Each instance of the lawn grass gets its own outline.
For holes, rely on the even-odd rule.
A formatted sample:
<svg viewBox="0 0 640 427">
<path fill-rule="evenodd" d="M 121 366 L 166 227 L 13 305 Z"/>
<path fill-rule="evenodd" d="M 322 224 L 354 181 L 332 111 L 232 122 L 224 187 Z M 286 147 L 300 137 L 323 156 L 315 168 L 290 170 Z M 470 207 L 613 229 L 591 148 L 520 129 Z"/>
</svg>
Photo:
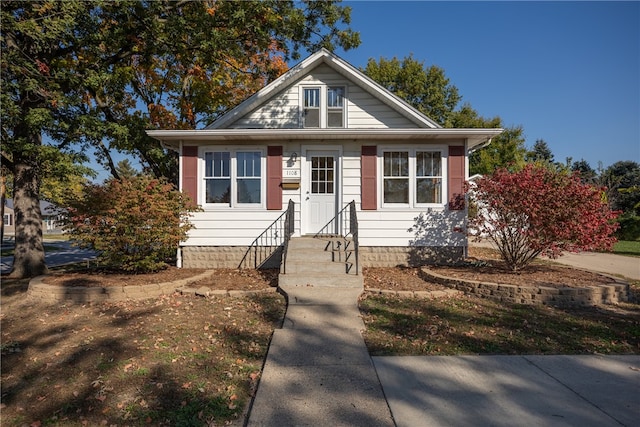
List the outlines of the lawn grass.
<svg viewBox="0 0 640 427">
<path fill-rule="evenodd" d="M 28 280 L 2 280 L 1 348 L 2 426 L 168 426 L 242 425 L 247 406 L 256 388 L 273 329 L 281 324 L 285 307 L 284 297 L 276 293 L 242 297 L 197 298 L 175 294 L 145 300 L 95 304 L 42 304 L 24 297 Z"/>
<path fill-rule="evenodd" d="M 623 255 L 640 257 L 640 241 L 619 241 L 615 244 L 612 252 L 615 254 Z"/>
<path fill-rule="evenodd" d="M 562 309 L 546 306 L 533 306 L 512 304 L 469 296 L 437 299 L 408 299 L 375 295 L 362 299 L 360 306 L 366 326 L 365 340 L 371 355 L 455 355 L 500 354 L 511 355 L 536 354 L 640 354 L 640 303 L 626 303 L 618 305 L 576 309 Z M 632 285 L 636 298 L 640 293 L 640 283 Z"/>
</svg>

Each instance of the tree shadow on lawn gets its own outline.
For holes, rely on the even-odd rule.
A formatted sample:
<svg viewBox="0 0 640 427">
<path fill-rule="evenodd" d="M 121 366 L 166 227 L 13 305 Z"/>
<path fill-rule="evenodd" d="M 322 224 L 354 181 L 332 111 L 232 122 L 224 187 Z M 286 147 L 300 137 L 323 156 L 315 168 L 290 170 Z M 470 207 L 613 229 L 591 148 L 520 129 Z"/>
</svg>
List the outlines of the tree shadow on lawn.
<svg viewBox="0 0 640 427">
<path fill-rule="evenodd" d="M 361 311 L 367 327 L 366 340 L 371 355 L 451 355 L 474 354 L 574 354 L 595 353 L 636 354 L 640 352 L 640 311 L 625 315 L 595 308 L 579 309 L 559 309 L 546 306 L 528 306 L 502 303 L 471 297 L 429 300 L 403 299 L 374 296 L 361 301 Z"/>
<path fill-rule="evenodd" d="M 2 402 L 3 424 L 60 423 L 99 425 L 204 425 L 238 419 L 242 414 L 266 353 L 270 336 L 267 326 L 281 321 L 284 310 L 281 297 L 260 295 L 247 300 L 226 298 L 214 301 L 178 296 L 168 296 L 142 301 L 96 305 L 38 305 L 15 294 L 3 301 L 2 330 Z M 227 306 L 233 306 L 238 315 L 221 316 Z M 252 317 L 246 317 L 243 312 L 253 312 Z"/>
</svg>

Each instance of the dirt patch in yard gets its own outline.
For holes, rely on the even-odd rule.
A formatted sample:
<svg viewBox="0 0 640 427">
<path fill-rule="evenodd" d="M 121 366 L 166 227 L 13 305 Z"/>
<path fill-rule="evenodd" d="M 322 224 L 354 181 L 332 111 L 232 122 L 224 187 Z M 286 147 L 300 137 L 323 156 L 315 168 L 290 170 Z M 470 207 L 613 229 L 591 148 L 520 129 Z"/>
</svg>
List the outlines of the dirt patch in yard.
<svg viewBox="0 0 640 427">
<path fill-rule="evenodd" d="M 428 267 L 438 274 L 446 277 L 500 284 L 507 284 L 525 287 L 581 287 L 611 284 L 615 282 L 612 278 L 599 274 L 557 265 L 545 260 L 536 261 L 517 274 L 508 270 L 496 251 L 492 249 L 479 247 L 469 247 L 469 260 L 462 266 L 432 266 Z M 385 289 L 397 291 L 429 291 L 447 289 L 424 278 L 420 273 L 420 268 L 364 268 L 365 288 L 370 289 Z"/>
<path fill-rule="evenodd" d="M 129 274 L 99 270 L 95 270 L 79 272 L 57 271 L 44 278 L 44 283 L 51 285 L 70 287 L 98 287 L 133 286 L 174 282 L 198 276 L 208 271 L 204 269 L 185 269 L 172 267 L 157 272 L 146 274 Z M 190 283 L 187 287 L 195 287 L 199 288 L 205 286 L 213 289 L 234 290 L 258 290 L 277 286 L 278 270 L 260 270 L 215 269 L 211 270 L 211 275 L 205 279 Z"/>
<path fill-rule="evenodd" d="M 604 275 L 554 264 L 548 259 L 538 259 L 517 273 L 511 272 L 499 257 L 499 253 L 494 249 L 478 247 L 469 247 L 469 258 L 463 266 L 446 266 L 432 267 L 432 270 L 441 275 L 453 278 L 501 284 L 507 284 L 525 287 L 537 287 L 541 286 L 561 288 L 566 287 L 577 287 L 582 288 L 590 286 L 595 286 L 613 284 L 615 280 Z"/>
<path fill-rule="evenodd" d="M 536 261 L 517 274 L 510 272 L 494 249 L 480 247 L 469 247 L 469 261 L 463 266 L 444 266 L 430 267 L 437 273 L 444 276 L 484 282 L 522 286 L 573 287 L 593 286 L 614 283 L 613 279 L 599 274 L 557 265 L 545 260 Z M 172 282 L 197 276 L 208 270 L 200 269 L 180 269 L 173 266 L 156 273 L 131 275 L 97 270 L 86 272 L 55 272 L 45 278 L 44 282 L 48 284 L 73 287 L 77 286 L 98 287 L 143 285 L 147 284 Z M 187 285 L 196 288 L 207 287 L 211 289 L 232 290 L 259 290 L 277 286 L 278 270 L 260 270 L 214 269 L 210 277 Z M 425 280 L 421 277 L 419 268 L 368 268 L 364 269 L 365 288 L 401 291 L 429 291 L 446 289 L 441 285 Z"/>
</svg>

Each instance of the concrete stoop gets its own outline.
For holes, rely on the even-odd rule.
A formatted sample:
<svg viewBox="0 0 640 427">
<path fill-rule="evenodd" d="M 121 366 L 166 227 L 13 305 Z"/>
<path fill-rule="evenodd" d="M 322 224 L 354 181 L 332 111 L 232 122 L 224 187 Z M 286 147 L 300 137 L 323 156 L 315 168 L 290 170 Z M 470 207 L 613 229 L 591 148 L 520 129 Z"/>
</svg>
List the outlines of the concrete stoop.
<svg viewBox="0 0 640 427">
<path fill-rule="evenodd" d="M 334 287 L 363 287 L 362 271 L 356 271 L 355 260 L 355 254 L 353 250 L 353 243 L 350 239 L 334 238 L 299 237 L 290 239 L 286 260 L 285 271 L 279 275 L 279 285 L 296 285 Z"/>
</svg>

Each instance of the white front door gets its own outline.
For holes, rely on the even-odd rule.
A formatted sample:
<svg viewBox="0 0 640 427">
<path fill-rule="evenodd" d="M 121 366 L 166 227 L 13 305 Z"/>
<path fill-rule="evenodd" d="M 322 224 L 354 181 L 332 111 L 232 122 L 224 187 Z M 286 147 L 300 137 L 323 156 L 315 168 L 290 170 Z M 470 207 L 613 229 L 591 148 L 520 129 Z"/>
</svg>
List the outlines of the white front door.
<svg viewBox="0 0 640 427">
<path fill-rule="evenodd" d="M 334 218 L 337 212 L 339 183 L 338 176 L 338 152 L 334 151 L 316 150 L 309 150 L 306 156 L 307 165 L 306 170 L 304 196 L 304 201 L 306 209 L 306 220 L 303 228 L 306 234 L 314 234 L 318 232 Z M 332 233 L 336 230 L 324 230 Z"/>
</svg>

